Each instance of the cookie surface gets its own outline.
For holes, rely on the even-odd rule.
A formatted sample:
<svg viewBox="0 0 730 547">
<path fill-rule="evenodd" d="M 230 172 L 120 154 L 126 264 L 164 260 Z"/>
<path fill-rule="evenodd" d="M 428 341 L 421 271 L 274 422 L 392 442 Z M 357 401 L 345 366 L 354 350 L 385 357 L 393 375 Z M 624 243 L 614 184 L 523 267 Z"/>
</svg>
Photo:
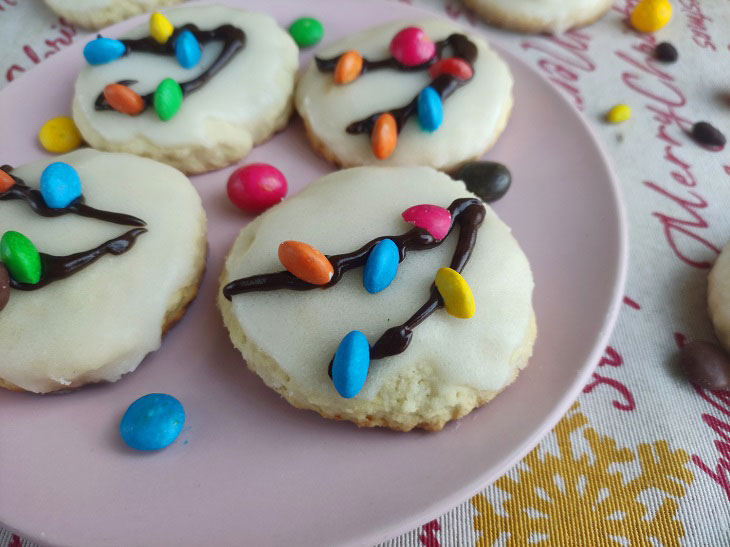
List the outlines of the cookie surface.
<svg viewBox="0 0 730 547">
<path fill-rule="evenodd" d="M 364 57 L 371 60 L 388 59 L 390 41 L 400 29 L 412 26 L 420 27 L 432 41 L 442 40 L 454 33 L 462 33 L 477 47 L 477 56 L 473 63 L 473 76 L 443 101 L 443 123 L 433 133 L 421 129 L 418 120 L 411 116 L 398 135 L 396 150 L 386 159 L 377 159 L 373 153 L 368 134 L 347 134 L 346 127 L 352 122 L 366 118 L 376 113 L 401 107 L 412 101 L 432 80 L 428 70 L 404 71 L 389 69 L 368 71 L 352 82 L 342 85 L 334 84 L 332 72 L 321 72 L 313 61 L 301 76 L 296 89 L 296 107 L 304 121 L 310 141 L 317 152 L 333 163 L 346 167 L 362 165 L 395 166 L 425 165 L 447 170 L 480 156 L 494 143 L 506 125 L 512 105 L 512 77 L 508 67 L 484 40 L 453 23 L 443 20 L 397 21 L 363 31 L 328 45 L 315 53 L 318 58 L 333 57 L 349 50 L 356 50 Z"/>
<path fill-rule="evenodd" d="M 611 7 L 611 0 L 464 0 L 465 4 L 476 12 L 490 24 L 511 30 L 528 33 L 538 33 L 542 32 L 557 33 L 576 27 L 588 25 L 602 16 Z"/>
<path fill-rule="evenodd" d="M 44 0 L 49 8 L 72 23 L 89 29 L 96 30 L 139 14 L 159 8 L 176 4 L 184 0 Z"/>
<path fill-rule="evenodd" d="M 476 313 L 472 319 L 456 319 L 441 308 L 413 330 L 413 339 L 404 353 L 372 362 L 364 387 L 356 397 L 346 400 L 337 393 L 328 374 L 328 364 L 343 337 L 352 330 L 360 330 L 372 344 L 386 329 L 406 321 L 427 299 L 437 269 L 450 264 L 458 236 L 452 233 L 439 247 L 408 253 L 391 285 L 375 295 L 363 289 L 362 267 L 346 273 L 337 284 L 324 290 L 297 291 L 281 290 L 234 295 L 229 303 L 221 293 L 218 300 L 233 343 L 242 353 L 249 367 L 294 406 L 319 412 L 324 417 L 350 420 L 362 426 L 385 426 L 404 431 L 417 427 L 435 430 L 491 399 L 512 381 L 528 361 L 536 333 L 531 297 L 534 284 L 528 261 L 506 226 L 487 205 L 485 219 L 479 230 L 474 251 L 463 272 L 476 300 Z M 446 207 L 456 198 L 473 197 L 462 184 L 430 168 L 381 168 L 365 167 L 336 172 L 314 183 L 294 197 L 269 210 L 243 229 L 229 253 L 221 279 L 222 287 L 234 279 L 283 270 L 277 258 L 277 247 L 285 240 L 305 241 L 328 255 L 354 251 L 375 237 L 405 233 L 412 227 L 401 219 L 401 212 L 414 205 L 428 203 Z"/>
<path fill-rule="evenodd" d="M 205 215 L 197 192 L 186 177 L 169 166 L 127 154 L 106 154 L 88 148 L 53 159 L 73 166 L 80 176 L 86 204 L 99 209 L 132 215 L 146 222 L 146 229 L 127 252 L 118 255 L 108 254 L 68 277 L 31 291 L 11 289 L 9 302 L 0 312 L 0 386 L 36 392 L 45 392 L 75 388 L 87 383 L 118 380 L 120 376 L 135 369 L 146 354 L 160 347 L 162 333 L 180 318 L 196 293 L 205 262 Z M 12 229 L 25 234 L 42 254 L 67 255 L 89 250 L 128 231 L 131 227 L 70 214 L 51 219 L 37 214 L 22 200 L 0 201 L 0 234 Z M 38 188 L 41 172 L 50 161 L 42 161 L 15 168 L 11 173 L 31 187 Z"/>
<path fill-rule="evenodd" d="M 722 250 L 711 270 L 708 277 L 708 311 L 714 327 L 715 332 L 720 342 L 727 351 L 730 351 L 730 241 Z"/>
<path fill-rule="evenodd" d="M 168 78 L 181 82 L 195 78 L 210 67 L 221 51 L 221 47 L 213 42 L 203 45 L 201 61 L 194 68 L 184 69 L 173 55 L 157 55 L 141 52 L 133 52 L 110 63 L 83 67 L 76 82 L 73 104 L 73 118 L 85 140 L 93 147 L 104 150 L 129 152 L 166 162 L 187 173 L 198 173 L 225 166 L 244 157 L 254 145 L 265 140 L 286 124 L 291 112 L 295 73 L 298 65 L 298 49 L 288 34 L 269 16 L 216 5 L 173 8 L 163 12 L 176 28 L 191 22 L 203 30 L 212 30 L 229 23 L 245 32 L 245 45 L 206 83 L 196 91 L 186 94 L 178 111 L 170 120 L 162 121 L 151 106 L 135 117 L 112 110 L 98 111 L 94 103 L 108 84 L 126 80 L 137 80 L 129 87 L 140 95 L 152 94 L 163 79 Z M 123 38 L 138 38 L 149 36 L 149 28 L 147 21 Z"/>
</svg>

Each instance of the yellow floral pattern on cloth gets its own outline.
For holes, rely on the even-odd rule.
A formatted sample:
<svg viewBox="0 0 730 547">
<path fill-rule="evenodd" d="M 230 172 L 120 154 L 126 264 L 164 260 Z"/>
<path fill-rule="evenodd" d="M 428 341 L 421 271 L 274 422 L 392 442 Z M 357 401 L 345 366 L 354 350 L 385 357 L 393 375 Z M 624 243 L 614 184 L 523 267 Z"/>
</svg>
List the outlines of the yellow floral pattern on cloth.
<svg viewBox="0 0 730 547">
<path fill-rule="evenodd" d="M 515 478 L 504 476 L 494 483 L 504 500 L 499 508 L 480 493 L 470 500 L 478 514 L 474 517 L 474 528 L 481 533 L 477 547 L 489 547 L 499 540 L 499 545 L 520 546 L 531 544 L 557 546 L 592 545 L 615 545 L 679 547 L 685 534 L 684 526 L 676 517 L 679 499 L 686 495 L 686 486 L 692 484 L 694 476 L 687 466 L 689 455 L 681 449 L 672 451 L 664 440 L 639 444 L 635 451 L 628 448 L 618 448 L 615 440 L 588 427 L 588 418 L 579 411 L 577 402 L 552 432 L 559 451 L 557 455 L 547 451 L 542 455 L 537 447 L 518 466 Z M 581 445 L 590 449 L 579 453 Z"/>
</svg>

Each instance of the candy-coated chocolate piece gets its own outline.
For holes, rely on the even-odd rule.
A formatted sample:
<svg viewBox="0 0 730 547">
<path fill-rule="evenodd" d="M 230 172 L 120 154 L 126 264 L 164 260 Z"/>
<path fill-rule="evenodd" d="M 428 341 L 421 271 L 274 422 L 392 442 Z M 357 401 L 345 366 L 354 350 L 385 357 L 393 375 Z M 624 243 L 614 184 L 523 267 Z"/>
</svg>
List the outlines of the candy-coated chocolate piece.
<svg viewBox="0 0 730 547">
<path fill-rule="evenodd" d="M 448 313 L 456 318 L 468 319 L 474 316 L 475 310 L 475 302 L 473 294 L 468 284 L 461 274 L 450 268 L 440 268 L 437 273 L 435 279 L 435 284 L 444 302 L 445 307 Z"/>
<path fill-rule="evenodd" d="M 723 147 L 726 143 L 726 137 L 716 128 L 707 122 L 702 121 L 694 124 L 691 131 L 691 134 L 694 140 L 701 145 L 717 147 Z"/>
<path fill-rule="evenodd" d="M 230 200 L 239 208 L 248 212 L 258 213 L 278 203 L 285 197 L 287 190 L 287 181 L 283 174 L 273 166 L 265 163 L 257 163 L 242 167 L 234 171 L 230 176 L 227 183 L 227 193 Z"/>
<path fill-rule="evenodd" d="M 333 79 L 336 84 L 346 84 L 358 78 L 362 70 L 363 62 L 362 56 L 356 50 L 350 50 L 341 55 L 335 67 Z"/>
<path fill-rule="evenodd" d="M 473 70 L 469 63 L 457 57 L 443 59 L 435 63 L 429 67 L 429 75 L 434 79 L 443 74 L 448 74 L 453 76 L 460 80 L 467 80 L 471 78 L 473 74 Z"/>
<path fill-rule="evenodd" d="M 0 193 L 7 191 L 11 187 L 15 184 L 14 180 L 9 174 L 4 171 L 0 170 Z"/>
<path fill-rule="evenodd" d="M 103 94 L 106 102 L 115 110 L 121 113 L 129 115 L 136 115 L 143 111 L 145 107 L 145 103 L 141 96 L 130 88 L 121 84 L 113 83 L 104 87 Z"/>
<path fill-rule="evenodd" d="M 162 44 L 166 43 L 174 31 L 174 27 L 168 19 L 163 14 L 156 12 L 151 15 L 149 23 L 150 33 L 154 40 Z"/>
<path fill-rule="evenodd" d="M 398 135 L 397 125 L 395 119 L 392 114 L 386 112 L 380 115 L 376 121 L 371 134 L 371 145 L 374 155 L 379 159 L 386 159 L 391 156 L 396 147 Z"/>
<path fill-rule="evenodd" d="M 679 353 L 679 364 L 690 381 L 703 388 L 711 390 L 722 390 L 730 388 L 730 359 L 723 349 L 713 343 L 698 341 L 694 341 L 683 346 Z"/>
<path fill-rule="evenodd" d="M 425 230 L 437 240 L 441 240 L 447 236 L 451 226 L 451 215 L 448 209 L 436 205 L 424 204 L 420 204 L 409 208 L 402 213 L 402 218 L 407 222 L 417 227 Z"/>
<path fill-rule="evenodd" d="M 166 394 L 152 393 L 139 398 L 130 405 L 120 421 L 120 434 L 124 442 L 132 448 L 143 451 L 158 450 L 166 447 L 176 440 L 185 423 L 185 412 L 183 406 L 175 397 Z"/>
<path fill-rule="evenodd" d="M 432 132 L 438 129 L 442 123 L 443 119 L 443 107 L 441 98 L 437 91 L 429 85 L 419 93 L 417 100 L 417 109 L 419 125 L 424 131 Z"/>
<path fill-rule="evenodd" d="M 40 255 L 31 241 L 21 233 L 13 231 L 6 231 L 0 239 L 0 260 L 5 266 L 13 279 L 19 282 L 31 284 L 35 284 L 39 282 L 41 277 L 41 264 Z"/>
<path fill-rule="evenodd" d="M 428 62 L 435 54 L 436 48 L 434 43 L 420 27 L 408 27 L 399 31 L 393 38 L 390 44 L 390 52 L 397 61 L 406 66 L 416 66 Z"/>
<path fill-rule="evenodd" d="M 126 50 L 126 46 L 120 41 L 115 39 L 105 38 L 100 36 L 86 44 L 83 51 L 83 54 L 87 62 L 92 65 L 101 65 L 116 60 L 125 54 Z"/>
<path fill-rule="evenodd" d="M 71 117 L 55 117 L 45 122 L 39 131 L 38 137 L 40 143 L 44 149 L 52 153 L 60 154 L 69 152 L 79 147 L 82 143 L 82 137 Z"/>
<path fill-rule="evenodd" d="M 324 32 L 322 23 L 317 19 L 310 17 L 301 17 L 293 22 L 289 28 L 289 32 L 292 37 L 298 46 L 303 48 L 310 47 L 318 43 L 322 39 Z"/>
<path fill-rule="evenodd" d="M 177 35 L 175 42 L 175 55 L 179 63 L 183 68 L 190 69 L 197 65 L 200 60 L 202 54 L 200 44 L 194 35 L 188 30 L 184 30 Z"/>
<path fill-rule="evenodd" d="M 55 162 L 48 165 L 43 171 L 40 178 L 40 191 L 47 206 L 56 209 L 61 209 L 66 207 L 76 200 L 81 196 L 82 189 L 80 177 L 75 169 L 71 166 L 62 162 Z"/>
<path fill-rule="evenodd" d="M 178 111 L 182 103 L 183 95 L 180 85 L 174 80 L 170 78 L 165 78 L 160 83 L 156 89 L 153 96 L 153 105 L 156 113 L 161 120 L 166 121 L 170 120 Z"/>
<path fill-rule="evenodd" d="M 334 270 L 332 265 L 325 255 L 315 248 L 305 243 L 294 241 L 286 241 L 281 243 L 278 249 L 278 256 L 281 263 L 290 273 L 296 277 L 314 285 L 323 285 L 329 283 L 333 275 Z"/>
<path fill-rule="evenodd" d="M 641 0 L 635 6 L 630 15 L 630 21 L 633 27 L 640 32 L 649 33 L 654 32 L 662 28 L 670 21 L 672 13 L 672 7 L 669 0 Z"/>
<path fill-rule="evenodd" d="M 607 122 L 615 124 L 620 123 L 626 121 L 630 118 L 632 113 L 631 109 L 628 105 L 624 104 L 617 104 L 609 110 L 606 116 Z"/>
<path fill-rule="evenodd" d="M 366 291 L 372 294 L 378 293 L 388 287 L 395 277 L 399 266 L 400 256 L 397 245 L 390 239 L 383 239 L 375 245 L 369 254 L 363 270 L 363 284 Z"/>
<path fill-rule="evenodd" d="M 0 262 L 0 311 L 5 308 L 9 300 L 10 296 L 10 276 L 8 271 L 6 267 Z"/>
<path fill-rule="evenodd" d="M 661 42 L 655 47 L 654 52 L 655 56 L 659 61 L 667 63 L 672 63 L 678 61 L 678 52 L 674 45 L 669 42 Z"/>
<path fill-rule="evenodd" d="M 454 179 L 463 181 L 469 191 L 477 195 L 479 198 L 488 203 L 496 201 L 502 198 L 510 188 L 512 179 L 510 171 L 504 165 L 497 162 L 485 161 L 474 161 L 467 163 L 460 167 L 453 176 Z"/>
<path fill-rule="evenodd" d="M 332 367 L 332 378 L 335 389 L 344 398 L 351 398 L 356 396 L 361 390 L 367 378 L 370 359 L 370 349 L 368 341 L 364 334 L 359 331 L 352 331 L 343 338 L 336 351 Z"/>
</svg>

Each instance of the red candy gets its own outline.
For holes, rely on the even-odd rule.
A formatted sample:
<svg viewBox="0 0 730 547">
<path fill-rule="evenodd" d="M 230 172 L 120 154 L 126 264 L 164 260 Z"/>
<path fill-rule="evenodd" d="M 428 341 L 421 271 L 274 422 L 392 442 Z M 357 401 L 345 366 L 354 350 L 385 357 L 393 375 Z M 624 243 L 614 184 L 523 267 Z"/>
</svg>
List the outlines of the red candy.
<svg viewBox="0 0 730 547">
<path fill-rule="evenodd" d="M 429 67 L 429 73 L 431 77 L 435 79 L 442 74 L 448 74 L 453 76 L 462 81 L 470 79 L 473 74 L 473 69 L 467 62 L 459 58 L 453 57 L 443 59 L 435 63 Z"/>
<path fill-rule="evenodd" d="M 435 205 L 424 204 L 411 207 L 405 210 L 402 214 L 403 219 L 407 222 L 419 228 L 424 229 L 437 240 L 441 240 L 447 236 L 451 226 L 451 215 L 448 209 Z"/>
<path fill-rule="evenodd" d="M 396 60 L 406 66 L 415 66 L 420 65 L 430 60 L 435 54 L 436 47 L 423 30 L 417 27 L 407 27 L 398 32 L 393 38 L 390 44 L 390 52 Z"/>
<path fill-rule="evenodd" d="M 230 200 L 239 208 L 248 212 L 259 213 L 281 201 L 285 197 L 287 190 L 287 183 L 283 174 L 278 169 L 268 164 L 259 163 L 247 165 L 236 170 L 230 175 L 227 184 L 227 193 Z"/>
</svg>

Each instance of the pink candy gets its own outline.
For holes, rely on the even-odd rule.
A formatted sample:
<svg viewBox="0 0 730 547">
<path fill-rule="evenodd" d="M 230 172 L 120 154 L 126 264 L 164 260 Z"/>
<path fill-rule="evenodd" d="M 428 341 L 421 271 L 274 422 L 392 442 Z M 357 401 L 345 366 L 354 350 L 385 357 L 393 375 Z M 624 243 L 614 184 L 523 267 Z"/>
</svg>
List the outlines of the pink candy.
<svg viewBox="0 0 730 547">
<path fill-rule="evenodd" d="M 402 216 L 405 221 L 419 228 L 424 229 L 437 240 L 441 240 L 446 237 L 451 226 L 451 214 L 447 209 L 435 205 L 423 204 L 411 207 L 403 212 Z"/>
<path fill-rule="evenodd" d="M 430 60 L 435 54 L 435 44 L 429 38 L 422 29 L 415 27 L 408 27 L 399 31 L 393 38 L 390 44 L 390 52 L 397 61 L 407 66 L 416 66 L 424 63 Z"/>
<path fill-rule="evenodd" d="M 230 176 L 227 183 L 227 192 L 230 199 L 235 205 L 244 211 L 258 213 L 278 203 L 285 197 L 287 190 L 287 183 L 283 174 L 276 168 L 268 164 L 258 163 L 242 167 L 234 171 Z"/>
</svg>

